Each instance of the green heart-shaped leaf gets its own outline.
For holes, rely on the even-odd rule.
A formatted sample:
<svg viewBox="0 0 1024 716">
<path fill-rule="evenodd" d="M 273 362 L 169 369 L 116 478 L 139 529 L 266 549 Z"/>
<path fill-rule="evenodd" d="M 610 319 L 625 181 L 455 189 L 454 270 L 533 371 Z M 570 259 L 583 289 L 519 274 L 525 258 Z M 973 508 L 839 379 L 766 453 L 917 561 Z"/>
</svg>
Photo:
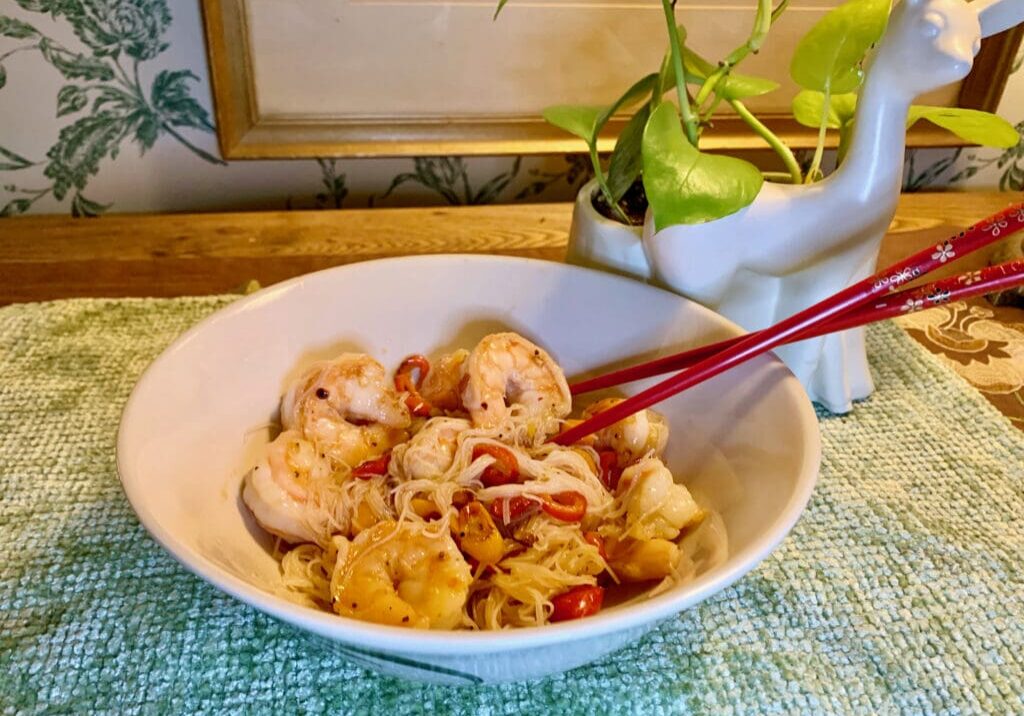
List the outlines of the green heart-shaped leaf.
<svg viewBox="0 0 1024 716">
<path fill-rule="evenodd" d="M 611 105 L 602 112 L 597 121 L 594 130 L 594 141 L 596 141 L 596 136 L 611 117 L 618 111 L 629 107 L 649 96 L 656 86 L 658 81 L 658 73 L 651 73 L 635 83 L 620 97 Z"/>
<path fill-rule="evenodd" d="M 802 125 L 814 128 L 819 128 L 821 122 L 824 99 L 823 93 L 809 90 L 803 90 L 797 94 L 792 103 L 792 109 L 795 119 Z M 826 127 L 836 129 L 841 128 L 854 119 L 857 101 L 857 96 L 854 92 L 830 96 Z"/>
<path fill-rule="evenodd" d="M 715 90 L 725 101 L 742 99 L 766 94 L 778 88 L 780 84 L 770 79 L 749 75 L 731 73 L 717 83 Z M 716 70 L 715 66 L 689 48 L 683 48 L 684 67 L 691 84 L 701 84 Z M 659 81 L 662 94 L 675 85 L 675 73 L 670 61 L 664 61 L 662 65 L 663 70 Z"/>
<path fill-rule="evenodd" d="M 629 121 L 618 138 L 610 160 L 607 177 L 607 181 L 614 200 L 619 201 L 642 173 L 642 139 L 650 112 L 650 106 L 645 103 Z"/>
<path fill-rule="evenodd" d="M 649 96 L 656 86 L 659 75 L 651 73 L 634 84 L 612 104 L 605 108 L 600 107 L 576 105 L 559 105 L 546 108 L 542 114 L 546 121 L 585 140 L 589 146 L 594 146 L 601 130 L 611 117 L 620 109 L 624 109 Z"/>
<path fill-rule="evenodd" d="M 769 79 L 750 75 L 730 74 L 717 85 L 716 92 L 726 100 L 740 100 L 750 97 L 760 96 L 773 91 L 779 87 L 779 83 Z"/>
<path fill-rule="evenodd" d="M 793 55 L 790 70 L 792 78 L 803 88 L 823 92 L 827 89 L 834 94 L 849 92 L 857 88 L 862 82 L 861 64 L 866 53 L 883 35 L 888 19 L 890 0 L 850 0 L 825 14 L 801 39 Z"/>
<path fill-rule="evenodd" d="M 598 121 L 604 111 L 603 107 L 573 105 L 557 105 L 544 109 L 542 115 L 547 122 L 576 136 L 591 144 L 596 131 Z"/>
<path fill-rule="evenodd" d="M 1017 145 L 1021 139 L 1014 126 L 997 115 L 979 110 L 915 105 L 910 108 L 907 121 L 908 128 L 919 120 L 924 119 L 953 133 L 970 143 L 999 148 L 1009 148 Z"/>
<path fill-rule="evenodd" d="M 775 90 L 780 86 L 778 82 L 765 78 L 735 73 L 731 73 L 717 83 L 714 91 L 725 100 L 741 100 L 749 97 L 760 96 Z M 689 77 L 701 83 L 716 69 L 712 64 L 689 48 L 684 48 L 684 67 Z"/>
<path fill-rule="evenodd" d="M 763 183 L 762 175 L 754 165 L 734 157 L 705 154 L 693 147 L 685 138 L 674 105 L 664 102 L 653 111 L 644 132 L 642 146 L 644 187 L 653 213 L 656 231 L 675 224 L 696 224 L 715 220 L 733 213 L 750 204 L 756 197 Z"/>
</svg>

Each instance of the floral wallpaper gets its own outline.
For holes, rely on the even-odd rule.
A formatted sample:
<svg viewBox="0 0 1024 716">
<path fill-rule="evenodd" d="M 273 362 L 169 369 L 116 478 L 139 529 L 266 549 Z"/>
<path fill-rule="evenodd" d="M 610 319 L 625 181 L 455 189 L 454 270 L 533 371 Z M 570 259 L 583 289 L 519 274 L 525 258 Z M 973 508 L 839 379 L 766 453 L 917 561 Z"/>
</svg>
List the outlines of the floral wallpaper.
<svg viewBox="0 0 1024 716">
<path fill-rule="evenodd" d="M 172 6 L 167 0 L 0 0 L 0 216 L 48 212 L 90 217 L 105 212 L 321 208 L 569 200 L 589 175 L 584 155 L 536 157 L 424 157 L 405 159 L 333 159 L 225 162 L 218 156 L 198 0 L 180 0 Z M 979 187 L 1024 190 L 1024 138 L 1017 146 L 1005 151 L 975 149 L 910 151 L 906 169 L 906 189 Z M 1024 137 L 1024 72 L 1016 72 L 1011 78 L 999 112 L 1012 121 Z"/>
</svg>

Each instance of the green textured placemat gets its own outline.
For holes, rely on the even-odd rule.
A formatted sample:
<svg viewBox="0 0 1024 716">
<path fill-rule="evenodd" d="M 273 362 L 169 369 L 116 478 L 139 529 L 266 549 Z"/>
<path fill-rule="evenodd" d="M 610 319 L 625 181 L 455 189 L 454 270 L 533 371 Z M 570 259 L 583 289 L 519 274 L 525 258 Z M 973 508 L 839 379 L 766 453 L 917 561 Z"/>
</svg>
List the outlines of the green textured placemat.
<svg viewBox="0 0 1024 716">
<path fill-rule="evenodd" d="M 0 708 L 7 712 L 211 713 L 241 711 L 367 713 L 564 713 L 969 712 L 1022 713 L 1024 673 L 1024 445 L 1020 434 L 976 393 L 893 326 L 873 327 L 868 336 L 879 391 L 847 417 L 821 417 L 824 457 L 820 482 L 805 514 L 786 542 L 753 573 L 703 604 L 669 621 L 638 643 L 592 666 L 542 681 L 501 687 L 434 688 L 376 676 L 316 647 L 296 632 L 216 591 L 178 566 L 141 528 L 121 492 L 115 468 L 115 436 L 120 410 L 141 370 L 181 331 L 231 298 L 162 300 L 75 300 L 0 308 Z"/>
</svg>

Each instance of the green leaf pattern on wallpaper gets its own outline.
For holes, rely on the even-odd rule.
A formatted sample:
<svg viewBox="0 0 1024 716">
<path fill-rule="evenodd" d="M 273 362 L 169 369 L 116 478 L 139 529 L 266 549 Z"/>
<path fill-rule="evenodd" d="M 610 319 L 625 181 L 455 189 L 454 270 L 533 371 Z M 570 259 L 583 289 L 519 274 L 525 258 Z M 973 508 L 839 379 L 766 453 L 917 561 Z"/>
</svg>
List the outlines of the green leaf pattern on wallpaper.
<svg viewBox="0 0 1024 716">
<path fill-rule="evenodd" d="M 143 156 L 158 143 L 179 146 L 186 165 L 180 170 L 210 179 L 224 162 L 191 141 L 215 132 L 209 113 L 197 99 L 208 91 L 190 70 L 169 65 L 168 45 L 191 41 L 199 20 L 197 2 L 172 5 L 179 16 L 172 29 L 171 0 L 4 0 L 0 8 L 0 105 L 12 116 L 22 117 L 25 107 L 41 105 L 56 123 L 16 137 L 8 128 L 0 138 L 0 217 L 61 207 L 77 216 L 94 216 L 110 209 L 116 199 L 130 205 L 133 195 L 95 197 L 95 179 L 100 171 L 117 186 L 132 163 L 116 161 L 121 151 L 135 151 Z M 261 162 L 234 166 L 219 209 L 253 205 L 245 179 L 257 186 L 281 172 L 281 198 L 269 197 L 263 207 L 341 208 L 359 202 L 378 206 L 428 202 L 455 205 L 510 201 L 569 200 L 592 175 L 586 154 L 558 157 L 463 158 L 458 156 L 352 161 L 329 159 L 304 162 L 314 170 L 309 179 L 287 184 L 293 162 Z M 1024 191 L 1024 140 L 1004 151 L 968 148 L 951 151 L 909 151 L 905 185 L 907 191 L 942 186 L 997 186 L 1004 190 Z M 1024 83 L 1016 74 L 1003 109 L 1015 121 L 1021 120 Z M 56 89 L 33 93 L 33 79 L 49 77 Z M 147 155 L 147 170 L 161 173 L 167 160 Z M 48 143 L 31 150 L 22 143 L 41 137 Z M 194 209 L 188 199 L 161 208 Z M 806 172 L 811 154 L 799 152 Z M 1024 137 L 1024 121 L 1015 126 Z M 1013 70 L 1024 60 L 1022 52 Z"/>
<path fill-rule="evenodd" d="M 997 187 L 1002 191 L 1024 191 L 1024 119 L 1015 125 L 1019 138 L 1017 144 L 998 153 L 987 150 L 958 148 L 924 167 L 917 168 L 917 152 L 912 150 L 909 154 L 904 182 L 904 191 L 918 191 L 930 188 L 967 183 L 984 170 L 994 170 L 998 176 Z M 1017 55 L 1011 68 L 1011 74 L 1017 74 L 1024 65 L 1024 47 Z"/>
<path fill-rule="evenodd" d="M 563 184 L 574 193 L 593 177 L 592 165 L 586 154 L 570 154 L 564 156 L 564 168 L 551 170 L 540 167 L 529 168 L 527 172 L 527 183 L 515 194 L 514 199 L 518 201 L 529 199 L 538 196 L 551 188 Z"/>
<path fill-rule="evenodd" d="M 316 159 L 321 171 L 323 190 L 317 193 L 315 199 L 317 209 L 329 208 L 340 209 L 348 193 L 348 189 L 346 185 L 346 175 L 338 170 L 336 159 Z"/>
<path fill-rule="evenodd" d="M 992 154 L 983 150 L 959 148 L 929 165 L 920 169 L 916 167 L 916 152 L 911 152 L 908 163 L 904 186 L 905 191 L 920 191 L 931 187 L 961 184 L 970 180 L 984 170 L 995 169 L 998 173 L 998 188 L 1002 191 L 1024 191 L 1024 121 L 1018 123 L 1015 127 L 1021 138 L 1016 145 L 1004 150 L 998 154 Z"/>
<path fill-rule="evenodd" d="M 408 183 L 417 184 L 433 192 L 450 205 L 473 205 L 493 203 L 519 173 L 522 157 L 515 158 L 508 170 L 493 177 L 482 185 L 474 188 L 469 176 L 469 168 L 463 157 L 416 157 L 414 161 L 413 171 L 396 175 L 387 190 L 380 196 L 379 200 L 387 199 L 398 186 Z M 376 201 L 371 199 L 371 205 Z"/>
<path fill-rule="evenodd" d="M 413 159 L 413 171 L 396 174 L 383 193 L 368 195 L 367 206 L 384 206 L 400 186 L 409 185 L 439 201 L 451 205 L 468 205 L 493 203 L 505 197 L 516 179 L 521 177 L 526 180 L 512 197 L 513 202 L 528 200 L 550 191 L 562 195 L 572 195 L 592 176 L 590 163 L 586 156 L 570 154 L 560 158 L 553 157 L 521 174 L 524 157 L 513 157 L 506 168 L 477 185 L 471 177 L 473 160 L 460 157 L 418 157 Z M 312 207 L 318 209 L 342 208 L 349 193 L 346 174 L 340 170 L 340 160 L 319 158 L 317 162 L 321 174 L 320 189 L 315 193 Z M 290 196 L 285 204 L 286 209 L 305 208 L 305 204 Z"/>
<path fill-rule="evenodd" d="M 192 143 L 179 131 L 184 128 L 213 133 L 214 127 L 205 108 L 190 94 L 198 78 L 188 70 L 160 70 L 147 89 L 140 80 L 140 65 L 157 58 L 168 46 L 164 36 L 172 20 L 166 0 L 14 0 L 22 9 L 68 23 L 82 47 L 67 47 L 21 19 L 0 15 L 0 35 L 15 45 L 0 54 L 0 90 L 7 81 L 4 59 L 21 52 L 36 52 L 67 81 L 54 98 L 56 116 L 70 118 L 43 159 L 32 160 L 7 147 L 0 147 L 0 171 L 17 171 L 44 164 L 43 174 L 51 183 L 41 188 L 26 188 L 14 183 L 4 184 L 5 191 L 16 196 L 0 208 L 0 217 L 27 212 L 37 200 L 51 194 L 58 202 L 68 201 L 73 216 L 97 216 L 111 206 L 86 198 L 84 192 L 91 178 L 99 172 L 102 161 L 116 159 L 126 141 L 134 144 L 143 155 L 163 136 L 171 137 L 206 162 L 225 163 Z"/>
</svg>

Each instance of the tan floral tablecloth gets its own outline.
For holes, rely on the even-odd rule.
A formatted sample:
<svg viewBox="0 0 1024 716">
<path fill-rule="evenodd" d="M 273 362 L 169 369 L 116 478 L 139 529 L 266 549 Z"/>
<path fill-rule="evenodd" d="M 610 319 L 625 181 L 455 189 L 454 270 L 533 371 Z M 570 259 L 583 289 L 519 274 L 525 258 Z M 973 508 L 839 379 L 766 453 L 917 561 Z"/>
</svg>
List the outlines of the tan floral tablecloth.
<svg viewBox="0 0 1024 716">
<path fill-rule="evenodd" d="M 914 338 L 975 387 L 1017 427 L 1024 430 L 1024 309 L 1011 307 L 996 307 L 981 298 L 965 302 L 959 301 L 935 307 L 899 318 L 897 322 Z"/>
</svg>

